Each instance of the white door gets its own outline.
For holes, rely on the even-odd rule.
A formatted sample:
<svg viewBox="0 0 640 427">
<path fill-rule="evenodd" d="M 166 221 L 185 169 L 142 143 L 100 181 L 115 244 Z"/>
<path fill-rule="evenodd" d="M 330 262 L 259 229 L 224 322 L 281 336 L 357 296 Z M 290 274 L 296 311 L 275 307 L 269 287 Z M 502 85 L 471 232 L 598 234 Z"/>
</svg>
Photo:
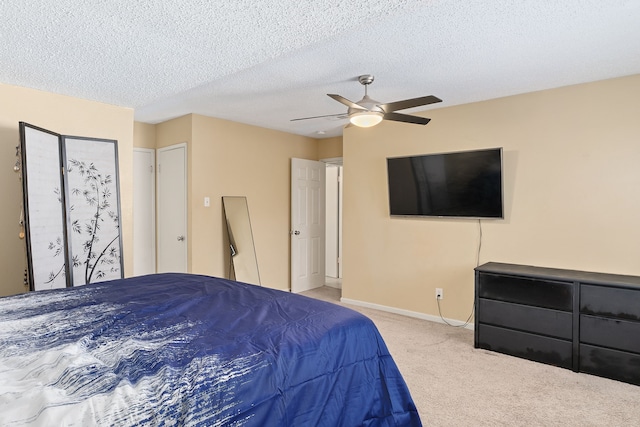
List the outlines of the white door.
<svg viewBox="0 0 640 427">
<path fill-rule="evenodd" d="M 291 170 L 291 291 L 296 293 L 322 286 L 325 280 L 325 181 L 326 165 L 321 162 L 292 158 Z"/>
<path fill-rule="evenodd" d="M 157 168 L 158 203 L 157 219 L 158 223 L 158 272 L 187 272 L 187 144 L 182 143 L 157 150 L 158 161 Z"/>
<path fill-rule="evenodd" d="M 155 150 L 151 149 L 134 148 L 133 159 L 133 237 L 134 258 L 133 271 L 134 276 L 156 273 L 155 220 Z"/>
</svg>

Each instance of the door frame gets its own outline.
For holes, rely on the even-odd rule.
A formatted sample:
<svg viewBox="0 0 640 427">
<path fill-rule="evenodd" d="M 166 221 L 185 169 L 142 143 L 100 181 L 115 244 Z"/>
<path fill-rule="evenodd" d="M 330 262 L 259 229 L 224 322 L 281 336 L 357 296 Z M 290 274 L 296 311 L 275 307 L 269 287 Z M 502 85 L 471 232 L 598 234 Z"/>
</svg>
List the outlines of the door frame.
<svg viewBox="0 0 640 427">
<path fill-rule="evenodd" d="M 333 158 L 328 158 L 320 159 L 320 161 L 324 163 L 329 167 L 338 167 L 338 179 L 337 204 L 338 208 L 337 217 L 337 236 L 338 274 L 337 278 L 342 279 L 343 275 L 342 271 L 343 267 L 342 238 L 343 234 L 343 190 L 344 172 L 343 157 L 335 157 Z M 341 288 L 341 284 L 337 286 Z"/>
</svg>

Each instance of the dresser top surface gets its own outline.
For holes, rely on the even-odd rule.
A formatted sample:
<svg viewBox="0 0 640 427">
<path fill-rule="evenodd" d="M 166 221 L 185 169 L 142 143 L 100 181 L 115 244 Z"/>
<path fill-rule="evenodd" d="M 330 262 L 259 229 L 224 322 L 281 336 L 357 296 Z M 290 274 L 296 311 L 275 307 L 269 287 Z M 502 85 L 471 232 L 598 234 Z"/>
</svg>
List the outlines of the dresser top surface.
<svg viewBox="0 0 640 427">
<path fill-rule="evenodd" d="M 505 263 L 489 262 L 475 268 L 476 272 L 486 273 L 516 275 L 542 279 L 557 280 L 563 280 L 588 284 L 595 284 L 609 286 L 640 287 L 640 277 L 635 276 L 572 270 L 542 267 Z"/>
</svg>

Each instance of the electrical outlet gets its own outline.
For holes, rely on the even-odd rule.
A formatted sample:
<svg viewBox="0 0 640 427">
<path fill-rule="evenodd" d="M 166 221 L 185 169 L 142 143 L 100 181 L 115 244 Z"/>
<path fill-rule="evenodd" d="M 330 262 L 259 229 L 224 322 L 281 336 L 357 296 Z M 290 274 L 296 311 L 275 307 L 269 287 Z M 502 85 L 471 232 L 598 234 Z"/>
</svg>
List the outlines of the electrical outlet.
<svg viewBox="0 0 640 427">
<path fill-rule="evenodd" d="M 436 299 L 438 300 L 442 300 L 443 298 L 443 289 L 441 288 L 436 288 L 435 292 L 436 294 Z"/>
</svg>

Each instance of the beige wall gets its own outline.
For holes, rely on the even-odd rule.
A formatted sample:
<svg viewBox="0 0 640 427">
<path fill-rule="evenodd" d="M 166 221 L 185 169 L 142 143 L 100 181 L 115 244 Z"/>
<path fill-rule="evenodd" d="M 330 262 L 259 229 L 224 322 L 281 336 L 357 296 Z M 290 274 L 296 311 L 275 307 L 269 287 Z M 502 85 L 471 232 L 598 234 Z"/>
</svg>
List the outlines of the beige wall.
<svg viewBox="0 0 640 427">
<path fill-rule="evenodd" d="M 318 140 L 318 159 L 329 159 L 342 157 L 343 153 L 343 139 L 341 135 L 337 137 L 327 138 Z"/>
<path fill-rule="evenodd" d="M 424 115 L 434 119 L 425 127 L 385 122 L 373 129 L 347 128 L 344 137 L 344 264 L 343 297 L 438 316 L 434 294 L 436 286 L 444 289 L 442 308 L 444 317 L 466 320 L 472 309 L 474 292 L 473 269 L 476 265 L 479 237 L 478 220 L 402 219 L 389 217 L 386 175 L 386 157 L 497 147 L 503 147 L 505 220 L 482 220 L 482 246 L 479 263 L 495 261 L 613 273 L 640 275 L 640 228 L 637 222 L 640 217 L 640 142 L 640 75 L 428 111 Z"/>
<path fill-rule="evenodd" d="M 191 272 L 228 277 L 228 253 L 221 201 L 221 196 L 246 196 L 247 200 L 262 285 L 279 289 L 289 289 L 290 265 L 289 255 L 290 237 L 290 158 L 318 159 L 317 140 L 309 138 L 199 115 L 193 115 L 193 137 L 190 149 L 191 165 L 190 169 L 191 197 L 189 204 L 190 220 Z M 211 197 L 211 207 L 203 207 L 204 196 Z"/>
<path fill-rule="evenodd" d="M 125 275 L 130 275 L 132 271 L 132 164 L 133 110 L 129 109 L 20 87 L 0 84 L 0 166 L 0 183 L 2 198 L 0 206 L 0 235 L 2 239 L 0 246 L 0 270 L 3 276 L 0 282 L 0 295 L 8 295 L 23 292 L 23 274 L 26 267 L 24 241 L 18 238 L 19 229 L 18 222 L 22 197 L 21 183 L 18 179 L 19 174 L 12 172 L 15 161 L 15 148 L 19 143 L 18 121 L 23 121 L 61 134 L 102 138 L 118 140 L 119 171 L 124 253 Z"/>
<path fill-rule="evenodd" d="M 4 295 L 23 291 L 24 245 L 18 237 L 21 194 L 20 182 L 13 170 L 15 147 L 19 142 L 18 121 L 24 121 L 65 134 L 118 139 L 126 276 L 132 267 L 132 170 L 132 146 L 140 147 L 157 148 L 183 142 L 188 144 L 189 180 L 189 272 L 228 276 L 228 260 L 220 200 L 223 195 L 247 195 L 263 285 L 286 290 L 289 284 L 290 157 L 314 159 L 344 156 L 344 266 L 343 297 L 437 316 L 434 288 L 444 288 L 443 316 L 466 320 L 473 303 L 473 268 L 476 264 L 479 236 L 479 221 L 434 219 L 390 219 L 387 206 L 386 157 L 493 147 L 504 147 L 505 220 L 482 220 L 483 239 L 479 262 L 496 261 L 627 274 L 640 274 L 640 230 L 635 221 L 640 215 L 640 198 L 634 197 L 640 185 L 639 103 L 640 75 L 623 78 L 427 111 L 433 121 L 426 127 L 387 122 L 371 129 L 347 128 L 344 137 L 318 140 L 192 114 L 156 125 L 133 124 L 133 110 L 27 89 L 0 84 L 0 168 L 3 203 L 0 209 L 0 267 L 4 275 L 0 291 Z M 211 197 L 211 208 L 203 207 L 203 197 Z"/>
<path fill-rule="evenodd" d="M 156 149 L 156 125 L 139 122 L 134 122 L 134 127 L 133 146 L 137 148 Z"/>
<path fill-rule="evenodd" d="M 192 115 L 186 115 L 155 125 L 156 131 L 156 148 L 165 148 L 165 147 L 181 143 L 190 144 L 192 136 Z"/>
<path fill-rule="evenodd" d="M 187 143 L 188 174 L 188 272 L 229 278 L 229 256 L 227 246 L 226 227 L 223 219 L 222 196 L 247 196 L 262 285 L 288 291 L 290 266 L 289 257 L 290 199 L 290 158 L 319 159 L 318 140 L 219 119 L 196 115 L 186 115 L 157 125 L 135 124 L 135 147 L 161 148 L 180 143 Z M 341 153 L 341 138 L 332 138 L 324 152 L 330 157 L 339 157 Z M 204 207 L 204 197 L 210 197 L 211 207 Z"/>
</svg>

